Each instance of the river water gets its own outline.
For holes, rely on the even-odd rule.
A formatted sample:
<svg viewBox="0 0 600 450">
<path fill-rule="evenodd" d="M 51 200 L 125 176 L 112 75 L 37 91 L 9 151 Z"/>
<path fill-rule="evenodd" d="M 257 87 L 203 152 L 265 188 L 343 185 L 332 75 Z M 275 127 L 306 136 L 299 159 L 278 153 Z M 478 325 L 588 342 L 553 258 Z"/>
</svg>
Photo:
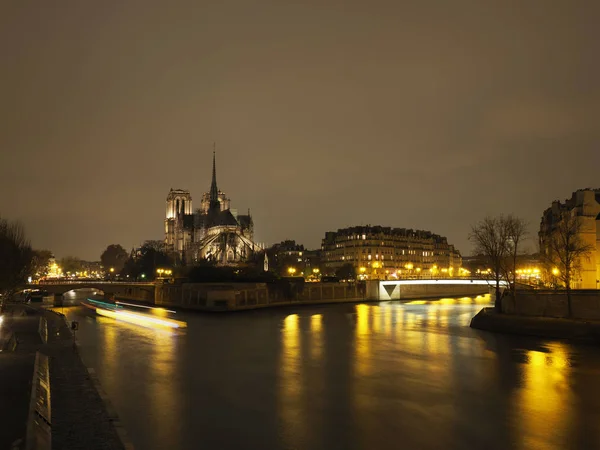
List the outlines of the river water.
<svg viewBox="0 0 600 450">
<path fill-rule="evenodd" d="M 532 338 L 498 335 L 469 329 L 470 318 L 491 300 L 487 297 L 408 302 L 392 302 L 280 308 L 222 315 L 178 312 L 174 317 L 189 324 L 185 332 L 171 333 L 95 316 L 77 305 L 64 308 L 69 320 L 79 320 L 78 339 L 84 364 L 95 369 L 137 450 L 172 449 L 462 449 L 600 449 L 600 349 Z M 66 299 L 75 304 L 89 293 L 69 293 Z"/>
</svg>

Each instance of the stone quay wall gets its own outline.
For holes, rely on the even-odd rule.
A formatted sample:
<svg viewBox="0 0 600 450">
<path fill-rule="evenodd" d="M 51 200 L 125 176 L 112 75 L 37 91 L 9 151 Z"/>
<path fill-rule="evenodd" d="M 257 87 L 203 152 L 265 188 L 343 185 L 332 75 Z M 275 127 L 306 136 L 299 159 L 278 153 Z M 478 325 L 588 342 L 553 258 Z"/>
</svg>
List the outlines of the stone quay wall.
<svg viewBox="0 0 600 450">
<path fill-rule="evenodd" d="M 564 318 L 591 320 L 600 320 L 600 290 L 573 290 L 571 293 L 571 316 L 569 316 L 568 299 L 565 291 L 561 290 L 528 290 L 526 291 L 517 291 L 516 300 L 511 295 L 507 295 L 502 298 L 502 312 L 509 315 L 515 315 L 539 317 Z"/>
<path fill-rule="evenodd" d="M 187 283 L 180 285 L 157 285 L 154 303 L 158 306 L 183 308 L 210 311 L 231 311 L 253 309 L 290 304 L 311 304 L 361 301 L 366 299 L 366 290 L 363 285 L 343 283 L 284 283 L 276 284 L 256 283 Z"/>
</svg>

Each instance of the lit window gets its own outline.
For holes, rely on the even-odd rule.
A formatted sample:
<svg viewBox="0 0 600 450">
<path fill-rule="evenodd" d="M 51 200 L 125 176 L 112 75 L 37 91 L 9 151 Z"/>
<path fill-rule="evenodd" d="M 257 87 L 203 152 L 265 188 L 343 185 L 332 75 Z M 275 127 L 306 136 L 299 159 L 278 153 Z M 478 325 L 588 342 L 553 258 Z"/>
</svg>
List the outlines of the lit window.
<svg viewBox="0 0 600 450">
<path fill-rule="evenodd" d="M 368 259 L 370 262 L 371 258 L 371 254 L 368 255 Z"/>
<path fill-rule="evenodd" d="M 363 241 L 364 240 L 366 239 L 366 235 L 364 233 L 362 236 Z"/>
</svg>

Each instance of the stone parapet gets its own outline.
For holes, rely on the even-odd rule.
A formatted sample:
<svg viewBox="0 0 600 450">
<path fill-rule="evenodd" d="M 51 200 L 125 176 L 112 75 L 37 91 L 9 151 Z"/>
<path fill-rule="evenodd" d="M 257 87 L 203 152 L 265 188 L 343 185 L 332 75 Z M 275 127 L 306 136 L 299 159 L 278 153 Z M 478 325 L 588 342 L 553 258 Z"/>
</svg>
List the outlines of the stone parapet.
<svg viewBox="0 0 600 450">
<path fill-rule="evenodd" d="M 562 290 L 528 290 L 524 291 L 517 291 L 516 298 L 510 295 L 505 295 L 502 299 L 502 313 L 510 315 L 516 315 L 538 317 L 568 318 L 588 320 L 600 320 L 600 291 L 596 290 L 575 290 L 571 291 L 571 314 L 569 317 L 569 307 L 566 291 Z"/>
</svg>

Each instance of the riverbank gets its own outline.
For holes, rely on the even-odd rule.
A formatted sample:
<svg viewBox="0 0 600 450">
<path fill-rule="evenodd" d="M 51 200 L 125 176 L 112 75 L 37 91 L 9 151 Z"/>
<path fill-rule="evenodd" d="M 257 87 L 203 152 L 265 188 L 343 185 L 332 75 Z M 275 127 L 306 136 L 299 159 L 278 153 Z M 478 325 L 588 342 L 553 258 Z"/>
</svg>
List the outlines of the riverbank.
<svg viewBox="0 0 600 450">
<path fill-rule="evenodd" d="M 545 338 L 567 340 L 580 343 L 593 344 L 600 344 L 600 321 L 546 317 L 524 316 L 496 313 L 493 308 L 484 308 L 473 317 L 470 324 L 471 328 L 500 333 L 533 336 Z"/>
<path fill-rule="evenodd" d="M 3 385 L 11 395 L 3 398 L 2 429 L 7 432 L 2 437 L 2 448 L 23 449 L 30 446 L 32 441 L 47 442 L 46 446 L 35 448 L 104 449 L 132 449 L 124 440 L 116 415 L 106 403 L 94 380 L 81 360 L 70 329 L 63 317 L 50 311 L 25 305 L 12 305 L 5 315 L 2 333 L 15 333 L 17 345 L 12 351 L 4 351 L 0 355 L 6 362 L 11 359 L 22 361 L 18 366 L 2 365 L 1 380 Z M 42 416 L 35 410 L 39 393 L 37 375 L 41 371 L 33 369 L 37 354 L 48 363 L 50 397 L 43 399 L 43 404 L 48 406 L 49 412 L 42 427 L 36 426 Z"/>
</svg>

